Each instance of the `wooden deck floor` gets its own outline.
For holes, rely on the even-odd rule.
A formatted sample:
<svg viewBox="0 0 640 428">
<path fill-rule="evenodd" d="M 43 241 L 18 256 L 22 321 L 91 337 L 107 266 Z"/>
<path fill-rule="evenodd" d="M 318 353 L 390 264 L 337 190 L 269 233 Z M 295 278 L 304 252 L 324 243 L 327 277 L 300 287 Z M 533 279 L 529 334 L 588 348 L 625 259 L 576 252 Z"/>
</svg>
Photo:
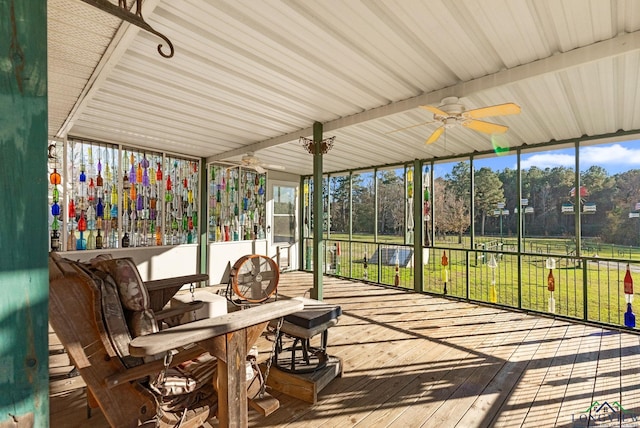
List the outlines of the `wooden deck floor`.
<svg viewBox="0 0 640 428">
<path fill-rule="evenodd" d="M 341 305 L 343 314 L 339 322 L 329 333 L 329 353 L 343 359 L 344 375 L 334 380 L 321 392 L 318 403 L 314 405 L 274 392 L 281 402 L 281 408 L 266 419 L 250 410 L 250 427 L 525 427 L 620 426 L 640 426 L 640 336 L 602 328 L 494 308 L 330 278 L 324 278 L 325 301 Z M 82 383 L 78 378 L 52 381 L 51 406 L 51 427 L 105 427 L 106 423 L 99 411 L 87 421 Z M 312 283 L 312 276 L 301 271 L 281 275 L 280 294 L 288 296 L 302 296 Z M 267 359 L 271 344 L 265 340 L 260 341 L 260 356 Z M 65 372 L 64 361 L 57 366 L 53 362 L 51 372 Z M 613 418 L 623 418 L 624 422 L 604 426 Z M 584 413 L 595 403 L 588 426 L 589 413 Z M 208 427 L 217 426 L 215 418 Z"/>
</svg>

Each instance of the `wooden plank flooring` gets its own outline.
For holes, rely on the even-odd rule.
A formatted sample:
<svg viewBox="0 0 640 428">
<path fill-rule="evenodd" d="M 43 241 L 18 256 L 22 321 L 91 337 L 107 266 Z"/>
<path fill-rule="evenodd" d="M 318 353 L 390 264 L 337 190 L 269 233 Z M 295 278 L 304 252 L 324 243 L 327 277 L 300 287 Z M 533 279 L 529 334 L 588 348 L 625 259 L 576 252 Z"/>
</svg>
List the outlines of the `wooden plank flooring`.
<svg viewBox="0 0 640 428">
<path fill-rule="evenodd" d="M 274 392 L 281 402 L 281 408 L 267 418 L 250 410 L 250 426 L 257 427 L 516 427 L 640 426 L 640 336 L 602 328 L 504 310 L 332 278 L 324 278 L 324 301 L 342 305 L 343 313 L 338 324 L 329 331 L 329 353 L 343 359 L 344 375 L 334 380 L 320 392 L 318 403 L 314 405 Z M 51 427 L 107 427 L 104 417 L 96 410 L 91 420 L 86 419 L 85 395 L 82 380 L 76 377 L 51 381 Z M 312 275 L 300 271 L 281 275 L 279 293 L 285 296 L 302 296 L 312 284 Z M 625 415 L 624 423 L 603 425 L 604 410 L 592 409 L 590 425 L 586 425 L 590 414 L 584 413 L 595 401 L 625 408 L 613 416 Z M 70 368 L 62 355 L 52 355 L 50 359 L 52 376 L 67 372 Z M 262 338 L 259 342 L 261 360 L 268 358 L 272 343 Z M 217 427 L 216 419 L 212 419 L 206 426 Z M 57 347 L 53 336 L 51 348 Z"/>
</svg>

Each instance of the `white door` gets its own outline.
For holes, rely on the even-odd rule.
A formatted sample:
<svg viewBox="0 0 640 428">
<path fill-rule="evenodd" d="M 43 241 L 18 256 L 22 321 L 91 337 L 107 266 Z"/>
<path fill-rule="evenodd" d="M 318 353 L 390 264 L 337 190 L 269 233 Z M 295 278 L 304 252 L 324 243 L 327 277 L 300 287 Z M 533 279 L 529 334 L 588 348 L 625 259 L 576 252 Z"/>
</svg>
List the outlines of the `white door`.
<svg viewBox="0 0 640 428">
<path fill-rule="evenodd" d="M 271 247 L 270 254 L 279 264 L 281 270 L 292 270 L 298 268 L 297 257 L 297 242 L 298 232 L 297 201 L 299 184 L 291 182 L 275 181 L 270 183 L 271 194 L 269 200 L 267 217 L 269 220 L 267 231 Z"/>
</svg>

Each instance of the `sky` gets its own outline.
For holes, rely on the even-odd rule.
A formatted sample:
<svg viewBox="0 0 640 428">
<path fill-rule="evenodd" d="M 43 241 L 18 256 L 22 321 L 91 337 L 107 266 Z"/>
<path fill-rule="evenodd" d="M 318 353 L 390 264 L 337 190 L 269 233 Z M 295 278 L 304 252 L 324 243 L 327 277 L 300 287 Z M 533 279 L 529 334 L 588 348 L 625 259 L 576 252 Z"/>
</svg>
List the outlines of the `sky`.
<svg viewBox="0 0 640 428">
<path fill-rule="evenodd" d="M 635 169 L 640 168 L 640 140 L 633 141 L 593 146 L 587 146 L 580 149 L 580 170 L 587 170 L 590 166 L 597 165 L 603 167 L 611 175 L 631 169 Z M 575 160 L 573 149 L 540 153 L 523 156 L 522 165 L 524 169 L 534 166 L 541 168 L 561 166 L 569 167 L 573 167 Z"/>
<path fill-rule="evenodd" d="M 580 169 L 583 171 L 594 165 L 603 167 L 610 176 L 632 169 L 640 169 L 640 140 L 632 140 L 628 141 L 580 147 Z M 522 153 L 521 168 L 526 169 L 535 166 L 541 169 L 563 166 L 573 168 L 575 164 L 575 152 L 573 148 L 557 150 L 552 149 L 533 153 Z M 486 166 L 497 172 L 506 168 L 517 169 L 515 153 L 484 159 L 474 160 L 474 165 L 476 169 Z M 451 171 L 451 164 L 435 166 L 436 176 L 441 176 Z"/>
</svg>

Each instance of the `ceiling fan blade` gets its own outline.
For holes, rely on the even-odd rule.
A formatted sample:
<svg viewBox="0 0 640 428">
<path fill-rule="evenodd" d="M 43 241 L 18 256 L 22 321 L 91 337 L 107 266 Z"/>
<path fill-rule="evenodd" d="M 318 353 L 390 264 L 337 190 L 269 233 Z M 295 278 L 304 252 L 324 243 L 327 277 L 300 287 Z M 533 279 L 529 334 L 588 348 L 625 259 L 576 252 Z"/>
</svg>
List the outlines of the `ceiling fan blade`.
<svg viewBox="0 0 640 428">
<path fill-rule="evenodd" d="M 287 169 L 285 167 L 281 165 L 267 164 L 263 164 L 263 167 L 273 170 L 283 170 Z"/>
<path fill-rule="evenodd" d="M 445 130 L 445 126 L 440 126 L 440 127 L 436 129 L 426 141 L 425 143 L 426 145 L 434 143 L 441 135 L 444 131 Z"/>
<path fill-rule="evenodd" d="M 386 132 L 385 133 L 385 134 L 389 134 L 402 131 L 420 126 L 425 126 L 423 125 L 434 123 L 434 121 L 429 121 L 425 122 L 422 122 L 415 125 L 413 125 L 406 127 L 401 128 Z"/>
<path fill-rule="evenodd" d="M 254 168 L 258 174 L 264 174 L 266 171 L 263 167 L 259 165 L 255 165 Z"/>
<path fill-rule="evenodd" d="M 499 116 L 506 115 L 519 114 L 521 110 L 520 106 L 514 103 L 506 103 L 504 104 L 496 105 L 487 107 L 470 110 L 464 113 L 463 116 L 471 119 L 475 119 L 492 116 Z"/>
<path fill-rule="evenodd" d="M 239 163 L 237 163 L 230 161 L 226 161 L 228 162 L 232 164 L 233 165 L 230 165 L 225 168 L 225 172 L 227 172 L 233 169 L 237 168 L 241 166 Z"/>
<path fill-rule="evenodd" d="M 450 115 L 446 112 L 436 107 L 428 105 L 424 105 L 426 106 L 419 106 L 419 107 L 427 110 L 437 115 L 443 116 L 446 117 Z"/>
<path fill-rule="evenodd" d="M 505 133 L 509 127 L 493 123 L 476 120 L 468 120 L 461 123 L 463 126 L 476 131 L 485 133 L 490 134 L 496 134 Z"/>
</svg>

